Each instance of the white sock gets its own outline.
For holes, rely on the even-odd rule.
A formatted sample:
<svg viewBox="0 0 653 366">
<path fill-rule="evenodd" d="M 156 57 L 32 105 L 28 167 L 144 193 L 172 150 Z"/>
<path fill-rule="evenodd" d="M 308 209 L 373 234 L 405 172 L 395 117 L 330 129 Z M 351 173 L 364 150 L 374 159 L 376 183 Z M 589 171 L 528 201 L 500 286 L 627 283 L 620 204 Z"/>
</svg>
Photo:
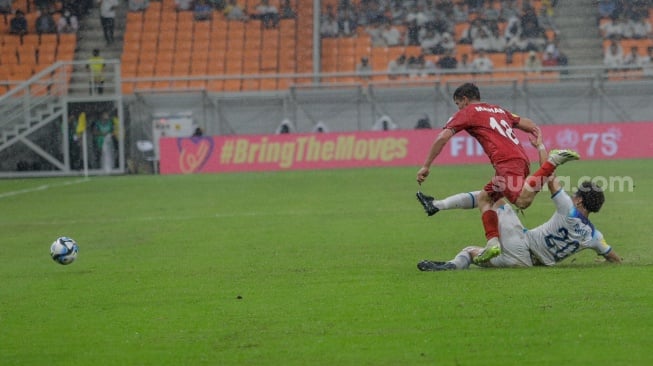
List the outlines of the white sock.
<svg viewBox="0 0 653 366">
<path fill-rule="evenodd" d="M 477 198 L 480 192 L 481 191 L 476 191 L 470 192 L 456 194 L 448 197 L 442 200 L 437 200 L 433 202 L 434 206 L 441 210 L 456 209 L 469 209 L 476 208 L 478 203 Z"/>
<path fill-rule="evenodd" d="M 472 260 L 470 255 L 467 251 L 463 250 L 452 260 L 448 262 L 455 264 L 453 265 L 455 265 L 457 269 L 468 269 L 470 266 Z"/>
<path fill-rule="evenodd" d="M 486 248 L 489 248 L 498 245 L 500 246 L 500 242 L 499 238 L 495 237 L 494 237 L 492 238 L 491 238 L 487 241 L 485 249 Z"/>
</svg>

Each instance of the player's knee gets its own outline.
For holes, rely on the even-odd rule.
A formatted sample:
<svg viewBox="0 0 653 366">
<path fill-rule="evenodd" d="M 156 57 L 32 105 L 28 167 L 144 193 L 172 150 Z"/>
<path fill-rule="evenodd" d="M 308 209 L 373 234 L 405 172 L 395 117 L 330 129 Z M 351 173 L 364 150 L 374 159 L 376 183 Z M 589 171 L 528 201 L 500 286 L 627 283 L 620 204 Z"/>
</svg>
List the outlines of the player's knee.
<svg viewBox="0 0 653 366">
<path fill-rule="evenodd" d="M 463 252 L 465 252 L 469 254 L 473 257 L 479 254 L 483 249 L 482 247 L 476 246 L 468 246 L 463 249 Z"/>
</svg>

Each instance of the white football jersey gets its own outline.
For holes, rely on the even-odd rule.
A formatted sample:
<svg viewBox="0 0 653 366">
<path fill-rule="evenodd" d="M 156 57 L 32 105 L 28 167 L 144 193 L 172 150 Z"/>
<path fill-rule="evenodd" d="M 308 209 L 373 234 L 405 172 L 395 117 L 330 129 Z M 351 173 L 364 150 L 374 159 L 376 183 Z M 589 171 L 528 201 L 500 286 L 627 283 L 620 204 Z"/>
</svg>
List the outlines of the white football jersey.
<svg viewBox="0 0 653 366">
<path fill-rule="evenodd" d="M 553 195 L 552 199 L 556 206 L 556 213 L 545 223 L 533 229 L 526 231 L 527 242 L 530 250 L 540 263 L 544 265 L 553 265 L 583 249 L 593 249 L 598 255 L 606 255 L 611 251 L 611 247 L 606 243 L 602 235 L 585 216 L 580 213 L 574 206 L 571 197 L 562 189 L 561 189 Z"/>
</svg>

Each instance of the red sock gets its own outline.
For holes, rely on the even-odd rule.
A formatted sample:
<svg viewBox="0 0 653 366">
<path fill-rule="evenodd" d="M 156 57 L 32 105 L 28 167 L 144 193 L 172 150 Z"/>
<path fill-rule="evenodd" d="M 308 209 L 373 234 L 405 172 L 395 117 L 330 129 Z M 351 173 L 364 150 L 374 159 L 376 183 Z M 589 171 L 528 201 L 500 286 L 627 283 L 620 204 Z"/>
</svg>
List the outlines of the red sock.
<svg viewBox="0 0 653 366">
<path fill-rule="evenodd" d="M 482 220 L 485 231 L 486 239 L 489 240 L 492 238 L 499 238 L 498 225 L 498 216 L 495 210 L 487 210 L 482 215 Z"/>
<path fill-rule="evenodd" d="M 543 183 L 555 170 L 556 166 L 547 160 L 533 175 L 529 176 L 526 180 L 526 184 L 530 187 L 535 191 L 540 191 L 543 185 Z"/>
</svg>

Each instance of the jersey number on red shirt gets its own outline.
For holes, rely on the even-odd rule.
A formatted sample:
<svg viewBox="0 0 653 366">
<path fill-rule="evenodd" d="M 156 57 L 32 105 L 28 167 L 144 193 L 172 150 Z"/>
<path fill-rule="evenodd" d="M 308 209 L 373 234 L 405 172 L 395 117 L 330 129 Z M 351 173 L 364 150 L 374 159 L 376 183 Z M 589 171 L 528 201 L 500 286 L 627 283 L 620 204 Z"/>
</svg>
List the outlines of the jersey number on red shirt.
<svg viewBox="0 0 653 366">
<path fill-rule="evenodd" d="M 492 129 L 496 130 L 503 136 L 510 139 L 514 143 L 518 145 L 519 141 L 514 133 L 512 128 L 509 123 L 502 119 L 499 123 L 494 117 L 490 117 L 490 125 Z"/>
</svg>

